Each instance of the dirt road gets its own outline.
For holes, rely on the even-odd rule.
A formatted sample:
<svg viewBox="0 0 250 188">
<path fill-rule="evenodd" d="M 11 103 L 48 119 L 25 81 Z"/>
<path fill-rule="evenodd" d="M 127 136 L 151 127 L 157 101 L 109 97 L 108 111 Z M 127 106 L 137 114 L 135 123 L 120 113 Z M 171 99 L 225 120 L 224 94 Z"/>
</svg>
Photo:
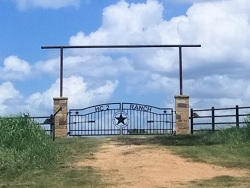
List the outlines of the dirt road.
<svg viewBox="0 0 250 188">
<path fill-rule="evenodd" d="M 96 154 L 96 160 L 87 160 L 79 162 L 75 165 L 80 166 L 91 166 L 99 169 L 103 172 L 103 176 L 110 185 L 110 188 L 120 187 L 121 188 L 153 188 L 176 187 L 185 187 L 190 181 L 211 179 L 218 176 L 226 176 L 241 177 L 247 175 L 248 171 L 235 169 L 231 169 L 200 163 L 190 162 L 171 153 L 171 151 L 166 149 L 166 147 L 157 147 L 141 145 L 120 145 L 114 142 L 109 142 L 103 146 L 99 153 Z"/>
</svg>

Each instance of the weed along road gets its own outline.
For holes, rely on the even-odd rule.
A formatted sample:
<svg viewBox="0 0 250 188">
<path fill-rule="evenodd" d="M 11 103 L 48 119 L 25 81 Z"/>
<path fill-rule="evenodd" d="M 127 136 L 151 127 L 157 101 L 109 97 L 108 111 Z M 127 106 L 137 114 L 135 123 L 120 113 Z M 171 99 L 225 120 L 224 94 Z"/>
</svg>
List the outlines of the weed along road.
<svg viewBox="0 0 250 188">
<path fill-rule="evenodd" d="M 248 176 L 248 170 L 233 168 L 227 168 L 203 163 L 193 162 L 187 159 L 182 158 L 174 154 L 168 147 L 152 144 L 142 143 L 144 141 L 125 143 L 111 139 L 104 143 L 101 148 L 95 155 L 95 160 L 83 160 L 75 163 L 75 167 L 92 167 L 100 171 L 105 182 L 107 182 L 107 187 L 113 188 L 117 187 L 122 188 L 147 188 L 170 187 L 187 187 L 191 182 L 209 180 L 218 177 L 226 177 L 239 178 Z"/>
</svg>

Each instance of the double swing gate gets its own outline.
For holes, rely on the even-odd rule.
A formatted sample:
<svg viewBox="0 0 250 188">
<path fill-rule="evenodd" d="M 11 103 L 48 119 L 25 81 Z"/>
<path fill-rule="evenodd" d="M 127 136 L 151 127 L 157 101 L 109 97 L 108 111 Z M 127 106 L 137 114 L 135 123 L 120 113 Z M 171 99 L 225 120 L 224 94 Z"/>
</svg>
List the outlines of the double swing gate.
<svg viewBox="0 0 250 188">
<path fill-rule="evenodd" d="M 144 134 L 148 135 L 165 134 L 173 134 L 173 108 L 160 108 L 152 106 L 140 104 L 132 103 L 107 103 L 86 108 L 82 109 L 73 109 L 69 110 L 69 128 L 68 132 L 69 136 L 87 136 L 110 135 L 133 135 Z"/>
</svg>

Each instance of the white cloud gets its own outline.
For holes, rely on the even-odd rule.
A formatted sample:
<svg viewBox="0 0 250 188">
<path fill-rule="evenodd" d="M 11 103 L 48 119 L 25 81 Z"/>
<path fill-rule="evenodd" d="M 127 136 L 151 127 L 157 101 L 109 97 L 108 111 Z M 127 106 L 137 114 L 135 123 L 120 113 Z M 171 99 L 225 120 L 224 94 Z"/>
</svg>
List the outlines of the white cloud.
<svg viewBox="0 0 250 188">
<path fill-rule="evenodd" d="M 64 67 L 65 71 L 64 71 L 66 76 L 73 75 L 81 75 L 85 77 L 91 77 L 92 80 L 108 79 L 109 78 L 115 79 L 121 76 L 122 75 L 130 74 L 134 72 L 134 69 L 133 64 L 128 58 L 124 57 L 119 57 L 116 59 L 111 58 L 110 56 L 100 55 L 94 55 L 85 57 L 77 56 L 69 56 L 64 59 Z"/>
<path fill-rule="evenodd" d="M 103 21 L 101 27 L 96 31 L 86 35 L 82 32 L 80 32 L 70 38 L 69 45 L 92 45 L 115 44 L 162 44 L 179 43 L 180 41 L 177 31 L 177 22 L 184 18 L 182 17 L 174 19 L 169 23 L 163 19 L 163 12 L 164 8 L 162 4 L 154 0 L 148 0 L 146 3 L 130 4 L 125 1 L 121 1 L 114 5 L 105 8 L 103 12 Z M 117 49 L 95 50 L 91 49 L 77 50 L 79 49 L 73 51 L 75 55 L 93 55 L 105 53 L 112 57 L 112 53 L 121 54 L 125 56 L 129 55 L 131 57 L 132 61 L 138 64 L 132 66 L 136 66 L 140 65 L 140 68 L 145 69 L 150 69 L 161 72 L 165 71 L 170 72 L 178 67 L 178 52 L 171 49 L 164 50 L 146 49 L 134 49 L 130 50 L 126 49 Z"/>
<path fill-rule="evenodd" d="M 54 73 L 58 72 L 59 66 L 60 66 L 59 57 L 58 58 L 50 59 L 46 61 L 39 61 L 34 65 L 34 69 L 36 72 L 40 72 L 50 74 L 56 74 Z"/>
<path fill-rule="evenodd" d="M 72 76 L 68 78 L 64 78 L 64 96 L 68 97 L 68 102 L 69 108 L 81 108 L 109 100 L 118 85 L 118 81 L 107 81 L 99 86 L 94 88 L 90 88 L 88 84 L 84 81 L 83 77 L 77 76 Z M 26 102 L 29 106 L 33 108 L 33 113 L 38 113 L 38 111 L 52 109 L 53 107 L 53 98 L 59 96 L 59 79 L 57 79 L 55 83 L 51 85 L 49 89 L 43 92 L 38 92 L 32 95 L 28 98 Z"/>
<path fill-rule="evenodd" d="M 206 97 L 208 101 L 215 97 L 217 101 L 225 101 L 229 104 L 228 100 L 239 102 L 239 97 L 240 93 L 245 92 L 248 81 L 248 75 L 250 68 L 248 61 L 250 58 L 250 24 L 248 20 L 250 19 L 250 1 L 242 0 L 198 1 L 192 0 L 193 4 L 188 10 L 186 16 L 181 16 L 175 17 L 167 21 L 163 19 L 163 13 L 164 7 L 159 1 L 149 0 L 146 3 L 130 4 L 125 1 L 121 1 L 104 9 L 103 14 L 103 21 L 101 27 L 88 35 L 80 31 L 77 35 L 70 37 L 69 45 L 125 44 L 201 44 L 202 48 L 183 49 L 183 57 L 184 79 L 188 79 L 184 83 L 184 94 L 185 91 L 197 100 L 204 101 Z M 152 75 L 146 87 L 159 87 L 159 80 L 165 74 L 164 78 L 166 85 L 171 80 L 178 79 L 178 51 L 171 49 L 152 49 L 138 50 L 134 49 L 132 50 L 103 50 L 92 52 L 84 50 L 85 55 L 102 54 L 110 55 L 112 62 L 112 53 L 120 53 L 124 56 L 129 58 L 133 72 L 134 80 L 148 79 L 148 76 L 142 76 L 147 72 Z M 92 67 L 93 72 L 101 66 L 93 62 Z M 101 68 L 103 71 L 108 63 L 106 61 Z M 176 88 L 180 88 L 178 82 L 176 85 L 169 84 Z M 74 51 L 78 56 L 84 51 Z M 244 97 L 241 101 L 248 101 Z M 154 76 L 159 74 L 159 79 Z M 108 70 L 113 71 L 107 65 Z M 136 88 L 135 84 L 131 86 Z M 217 102 L 222 105 L 223 102 Z"/>
<path fill-rule="evenodd" d="M 250 1 L 235 0 L 231 1 L 224 1 L 216 2 L 198 3 L 193 5 L 187 12 L 187 19 L 179 23 L 178 31 L 181 37 L 183 43 L 198 42 L 202 44 L 201 52 L 195 56 L 200 59 L 209 63 L 219 62 L 222 63 L 228 61 L 235 61 L 235 63 L 246 62 L 249 58 L 249 45 L 247 42 L 250 37 L 249 30 L 250 32 L 250 26 L 248 21 L 249 15 L 248 10 L 241 4 L 243 3 L 246 7 L 250 7 Z"/>
<path fill-rule="evenodd" d="M 23 10 L 30 8 L 49 8 L 56 9 L 64 7 L 72 6 L 78 8 L 80 5 L 80 0 L 10 0 L 17 4 L 18 9 Z"/>
<path fill-rule="evenodd" d="M 26 98 L 14 87 L 13 83 L 9 82 L 5 82 L 0 85 L 0 114 L 5 115 L 23 113 L 30 113 L 31 116 L 46 116 L 50 115 L 53 111 L 53 98 L 59 96 L 59 78 L 46 91 L 42 92 L 38 92 L 33 94 Z M 118 85 L 119 81 L 105 81 L 97 85 L 89 87 L 89 84 L 84 81 L 83 77 L 77 76 L 73 76 L 64 79 L 64 93 L 67 98 L 68 96 L 68 108 L 82 108 L 86 107 L 90 105 L 98 104 L 104 102 L 108 102 Z"/>
<path fill-rule="evenodd" d="M 144 4 L 136 4 L 132 3 L 130 4 L 124 1 L 121 1 L 114 5 L 112 5 L 104 9 L 103 14 L 103 18 L 102 27 L 105 29 L 113 29 L 117 30 L 118 29 L 124 31 L 128 31 L 129 34 L 133 33 L 134 34 L 139 33 L 144 30 L 144 31 L 151 27 L 153 27 L 158 24 L 162 22 L 163 18 L 163 14 L 162 13 L 164 8 L 163 8 L 162 4 L 158 3 L 157 1 L 149 0 Z"/>
<path fill-rule="evenodd" d="M 17 98 L 18 99 L 22 97 L 19 92 L 20 91 L 16 90 L 11 82 L 5 82 L 0 85 L 0 113 L 1 115 L 5 115 L 9 114 L 10 110 L 9 112 L 8 108 L 11 108 L 5 103 L 9 100 Z M 12 111 L 16 111 L 17 106 L 11 106 L 12 110 Z"/>
<path fill-rule="evenodd" d="M 130 4 L 125 1 L 121 1 L 104 9 L 103 14 L 103 18 L 102 25 L 96 32 L 92 32 L 89 36 L 85 36 L 84 32 L 80 32 L 75 36 L 70 37 L 70 45 L 78 45 L 83 44 L 87 45 L 100 44 L 124 44 L 135 43 L 133 44 L 155 42 L 159 41 L 158 34 L 153 32 L 154 27 L 155 27 L 163 21 L 163 5 L 153 0 L 149 0 L 145 3 L 139 4 Z"/>
<path fill-rule="evenodd" d="M 29 63 L 24 60 L 20 59 L 16 56 L 10 56 L 6 58 L 3 63 L 3 67 L 0 67 L 0 78 L 4 80 L 23 80 L 30 76 L 31 72 L 31 67 Z"/>
</svg>

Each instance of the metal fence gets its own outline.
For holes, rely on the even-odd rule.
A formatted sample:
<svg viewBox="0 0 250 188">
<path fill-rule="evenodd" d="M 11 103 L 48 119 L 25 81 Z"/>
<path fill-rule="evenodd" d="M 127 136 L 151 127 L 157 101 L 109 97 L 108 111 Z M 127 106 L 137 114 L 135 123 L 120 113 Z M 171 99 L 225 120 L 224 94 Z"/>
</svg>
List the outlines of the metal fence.
<svg viewBox="0 0 250 188">
<path fill-rule="evenodd" d="M 73 109 L 69 110 L 69 136 L 87 136 L 110 135 L 121 135 L 156 134 L 173 134 L 173 108 L 160 108 L 148 105 L 132 103 L 107 103 L 93 106 L 82 109 Z"/>
<path fill-rule="evenodd" d="M 231 127 L 234 126 L 238 128 L 244 125 L 245 124 L 245 120 L 250 113 L 250 107 L 239 107 L 237 104 L 235 107 L 231 108 L 216 108 L 212 107 L 211 109 L 195 109 L 191 108 L 190 111 L 190 124 L 191 134 L 193 134 L 195 130 L 196 131 L 207 130 L 215 131 L 220 129 L 221 128 Z"/>
<path fill-rule="evenodd" d="M 55 118 L 53 114 L 49 116 L 37 117 L 28 117 L 31 119 L 39 125 L 43 129 L 52 137 L 53 141 L 55 140 Z"/>
</svg>

